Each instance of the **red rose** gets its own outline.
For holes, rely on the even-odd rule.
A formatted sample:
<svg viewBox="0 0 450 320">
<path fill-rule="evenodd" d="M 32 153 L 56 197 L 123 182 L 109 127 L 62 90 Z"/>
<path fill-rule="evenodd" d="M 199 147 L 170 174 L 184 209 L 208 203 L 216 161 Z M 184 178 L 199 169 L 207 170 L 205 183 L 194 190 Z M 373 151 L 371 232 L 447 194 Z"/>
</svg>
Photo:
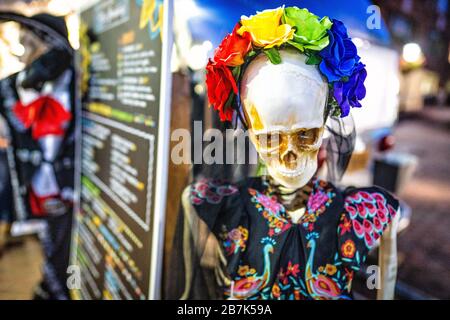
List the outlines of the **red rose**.
<svg viewBox="0 0 450 320">
<path fill-rule="evenodd" d="M 240 26 L 239 22 L 235 27 L 232 33 L 226 36 L 215 52 L 214 61 L 217 63 L 222 63 L 226 65 L 231 67 L 235 67 L 244 64 L 244 58 L 251 48 L 251 36 L 247 31 L 241 36 L 236 33 Z"/>
<path fill-rule="evenodd" d="M 232 121 L 233 110 L 228 104 L 226 106 L 232 90 L 236 95 L 238 91 L 236 82 L 230 69 L 225 65 L 221 63 L 217 63 L 210 60 L 206 67 L 207 72 L 206 77 L 206 83 L 209 102 L 213 105 L 214 109 L 218 111 L 221 121 Z"/>
</svg>

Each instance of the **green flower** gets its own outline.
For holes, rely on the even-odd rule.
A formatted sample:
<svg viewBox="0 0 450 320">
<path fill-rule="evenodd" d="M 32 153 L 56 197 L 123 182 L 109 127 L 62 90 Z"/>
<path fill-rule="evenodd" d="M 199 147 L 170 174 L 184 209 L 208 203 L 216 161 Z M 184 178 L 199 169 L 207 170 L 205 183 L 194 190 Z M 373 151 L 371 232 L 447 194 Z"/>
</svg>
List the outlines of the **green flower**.
<svg viewBox="0 0 450 320">
<path fill-rule="evenodd" d="M 289 7 L 284 9 L 283 22 L 290 25 L 295 28 L 294 38 L 290 41 L 288 43 L 303 52 L 306 49 L 316 51 L 320 51 L 329 45 L 329 39 L 327 31 L 332 27 L 332 23 L 328 17 L 324 17 L 319 21 L 319 17 L 311 13 L 306 9 L 301 9 L 297 7 Z"/>
</svg>

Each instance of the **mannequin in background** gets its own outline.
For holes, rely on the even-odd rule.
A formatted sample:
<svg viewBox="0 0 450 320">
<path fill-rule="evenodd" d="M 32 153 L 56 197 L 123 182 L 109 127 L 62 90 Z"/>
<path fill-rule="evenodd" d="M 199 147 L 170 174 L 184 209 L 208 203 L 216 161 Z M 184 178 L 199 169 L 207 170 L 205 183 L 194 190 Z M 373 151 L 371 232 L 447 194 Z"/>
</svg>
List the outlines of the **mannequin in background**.
<svg viewBox="0 0 450 320">
<path fill-rule="evenodd" d="M 73 53 L 65 48 L 53 47 L 38 27 L 24 27 L 21 31 L 21 40 L 26 50 L 21 59 L 26 65 L 24 70 L 1 81 L 0 111 L 8 122 L 15 165 L 15 172 L 19 185 L 15 199 L 16 216 L 24 218 L 39 218 L 45 220 L 47 226 L 40 236 L 44 251 L 43 281 L 35 288 L 35 299 L 68 299 L 66 283 L 70 244 L 73 203 L 74 169 L 74 82 Z M 40 14 L 30 18 L 37 24 L 53 30 L 68 44 L 67 38 L 68 34 L 64 19 L 46 14 Z"/>
<path fill-rule="evenodd" d="M 7 149 L 9 146 L 9 142 L 6 124 L 3 118 L 0 116 L 0 259 L 2 256 L 4 251 L 10 240 L 9 236 L 10 232 L 11 224 L 13 217 L 12 191 L 10 178 L 7 154 Z"/>
</svg>

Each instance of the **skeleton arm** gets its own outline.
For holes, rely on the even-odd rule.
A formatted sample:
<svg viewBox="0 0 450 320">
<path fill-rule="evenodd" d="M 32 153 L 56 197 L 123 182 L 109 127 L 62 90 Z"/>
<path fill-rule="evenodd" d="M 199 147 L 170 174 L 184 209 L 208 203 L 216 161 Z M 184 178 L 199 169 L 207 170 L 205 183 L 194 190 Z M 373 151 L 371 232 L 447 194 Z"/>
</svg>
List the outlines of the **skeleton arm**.
<svg viewBox="0 0 450 320">
<path fill-rule="evenodd" d="M 190 298 L 190 293 L 193 286 L 195 286 L 194 275 L 197 270 L 192 269 L 200 267 L 214 271 L 216 284 L 220 286 L 224 284 L 229 285 L 230 281 L 224 273 L 226 262 L 225 256 L 223 254 L 218 241 L 214 234 L 210 231 L 206 224 L 198 216 L 196 210 L 192 205 L 190 201 L 190 188 L 188 185 L 182 193 L 182 202 L 184 218 L 183 221 L 183 243 L 182 247 L 184 266 L 185 281 L 184 286 L 184 291 L 179 300 L 185 300 Z M 194 257 L 199 259 L 199 265 L 196 265 L 197 261 L 193 261 Z M 211 285 L 208 289 L 212 292 L 215 292 Z"/>
<path fill-rule="evenodd" d="M 379 252 L 380 280 L 380 288 L 377 293 L 377 300 L 390 300 L 394 299 L 396 278 L 397 274 L 397 230 L 400 217 L 400 208 L 389 226 L 387 227 L 380 240 Z"/>
</svg>

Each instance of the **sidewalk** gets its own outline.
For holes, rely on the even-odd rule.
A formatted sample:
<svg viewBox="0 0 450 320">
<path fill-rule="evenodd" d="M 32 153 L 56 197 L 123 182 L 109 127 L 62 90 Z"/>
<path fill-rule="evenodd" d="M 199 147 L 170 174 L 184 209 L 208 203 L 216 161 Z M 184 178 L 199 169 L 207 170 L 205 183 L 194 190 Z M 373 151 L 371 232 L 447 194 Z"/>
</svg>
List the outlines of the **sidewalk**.
<svg viewBox="0 0 450 320">
<path fill-rule="evenodd" d="M 7 299 L 18 299 L 23 300 L 32 298 L 33 290 L 40 280 L 41 279 L 42 255 L 41 247 L 37 239 L 33 237 L 26 237 L 24 243 L 7 249 L 4 254 L 0 259 L 0 300 Z"/>
<path fill-rule="evenodd" d="M 423 110 L 420 114 L 420 115 L 423 119 L 424 120 L 429 122 L 434 125 L 438 125 L 448 129 L 450 129 L 450 107 L 446 106 L 448 107 L 428 107 Z"/>
</svg>

